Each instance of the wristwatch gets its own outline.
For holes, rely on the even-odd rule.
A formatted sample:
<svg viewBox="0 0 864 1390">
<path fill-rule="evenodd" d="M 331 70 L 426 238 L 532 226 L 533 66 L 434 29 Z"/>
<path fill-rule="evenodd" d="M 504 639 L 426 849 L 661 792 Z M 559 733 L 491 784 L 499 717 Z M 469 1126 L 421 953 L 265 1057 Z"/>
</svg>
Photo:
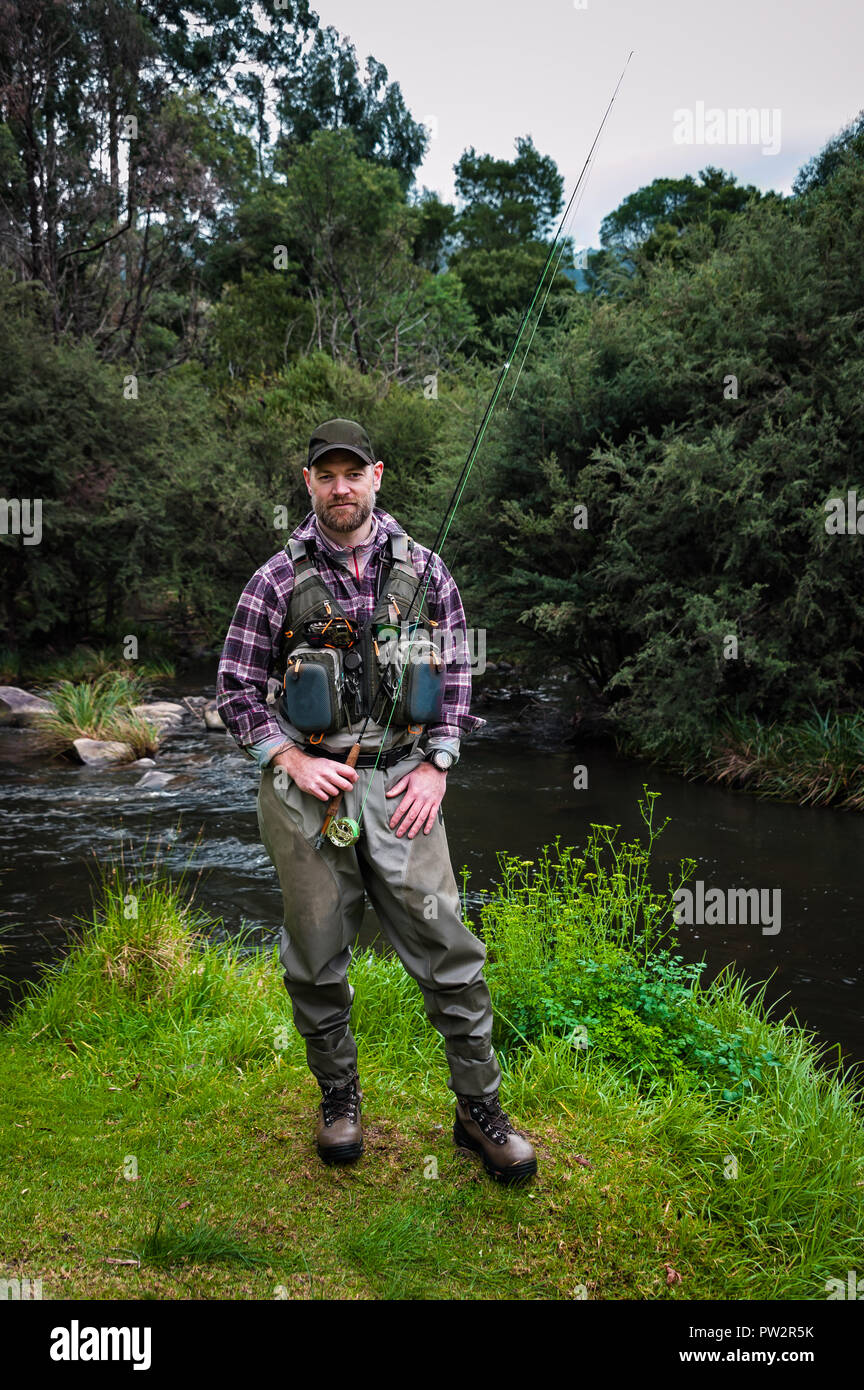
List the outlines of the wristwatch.
<svg viewBox="0 0 864 1390">
<path fill-rule="evenodd" d="M 442 749 L 434 749 L 427 752 L 425 760 L 429 761 L 439 770 L 446 772 L 453 765 L 454 761 L 453 755 L 447 751 Z"/>
</svg>

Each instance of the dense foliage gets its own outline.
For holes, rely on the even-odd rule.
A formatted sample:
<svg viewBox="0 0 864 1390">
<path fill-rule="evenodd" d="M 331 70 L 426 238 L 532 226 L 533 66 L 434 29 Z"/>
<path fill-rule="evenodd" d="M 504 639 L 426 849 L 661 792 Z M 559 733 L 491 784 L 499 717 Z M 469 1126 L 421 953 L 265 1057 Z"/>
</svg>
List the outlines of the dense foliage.
<svg viewBox="0 0 864 1390">
<path fill-rule="evenodd" d="M 155 657 L 161 645 L 219 647 L 239 589 L 308 509 L 299 469 L 311 426 L 333 414 L 362 418 L 387 469 L 381 501 L 422 539 L 431 541 L 522 310 L 530 300 L 563 201 L 561 175 L 525 136 L 509 161 L 467 148 L 457 165 L 456 207 L 414 184 L 427 137 L 374 57 L 361 72 L 353 48 L 301 1 L 269 14 L 204 0 L 188 4 L 28 0 L 9 9 L 0 44 L 0 425 L 4 499 L 42 499 L 42 542 L 27 546 L 6 505 L 0 543 L 3 640 L 23 665 L 79 641 L 110 645 L 133 631 Z M 853 711 L 861 693 L 862 608 L 855 536 L 826 530 L 826 503 L 855 492 L 862 449 L 864 149 L 860 117 L 803 168 L 791 198 L 762 194 L 717 168 L 639 188 L 608 215 L 583 294 L 560 263 L 513 398 L 494 418 L 446 546 L 474 626 L 487 627 L 489 655 L 526 655 L 570 670 L 575 695 L 646 749 L 713 748 L 723 718 L 796 721 L 817 710 Z"/>
</svg>

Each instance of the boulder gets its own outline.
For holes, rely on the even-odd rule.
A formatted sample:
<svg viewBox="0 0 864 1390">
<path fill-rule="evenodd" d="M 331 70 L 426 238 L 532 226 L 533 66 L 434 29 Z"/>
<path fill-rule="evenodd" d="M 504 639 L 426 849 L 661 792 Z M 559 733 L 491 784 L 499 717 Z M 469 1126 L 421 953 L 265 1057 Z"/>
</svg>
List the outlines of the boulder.
<svg viewBox="0 0 864 1390">
<path fill-rule="evenodd" d="M 19 688 L 10 686 L 0 686 L 0 724 L 8 724 L 16 726 L 23 726 L 35 723 L 38 715 L 52 713 L 54 708 L 51 702 Z"/>
<path fill-rule="evenodd" d="M 148 757 L 144 757 L 136 760 L 134 767 L 141 769 L 146 769 L 155 767 L 155 759 Z"/>
<path fill-rule="evenodd" d="M 135 761 L 134 750 L 126 743 L 114 740 L 98 740 L 87 738 L 79 738 L 72 741 L 75 751 L 81 761 L 90 766 L 103 767 Z"/>
</svg>

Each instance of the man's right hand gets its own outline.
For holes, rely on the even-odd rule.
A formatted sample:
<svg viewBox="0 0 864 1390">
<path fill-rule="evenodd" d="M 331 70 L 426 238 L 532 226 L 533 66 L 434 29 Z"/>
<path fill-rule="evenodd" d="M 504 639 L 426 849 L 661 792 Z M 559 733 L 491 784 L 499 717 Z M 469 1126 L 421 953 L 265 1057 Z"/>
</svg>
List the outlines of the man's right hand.
<svg viewBox="0 0 864 1390">
<path fill-rule="evenodd" d="M 272 766 L 283 768 L 301 790 L 308 793 L 325 802 L 329 801 L 333 795 L 348 789 L 356 782 L 358 774 L 355 769 L 335 760 L 305 754 L 294 746 L 276 754 L 272 760 Z"/>
</svg>

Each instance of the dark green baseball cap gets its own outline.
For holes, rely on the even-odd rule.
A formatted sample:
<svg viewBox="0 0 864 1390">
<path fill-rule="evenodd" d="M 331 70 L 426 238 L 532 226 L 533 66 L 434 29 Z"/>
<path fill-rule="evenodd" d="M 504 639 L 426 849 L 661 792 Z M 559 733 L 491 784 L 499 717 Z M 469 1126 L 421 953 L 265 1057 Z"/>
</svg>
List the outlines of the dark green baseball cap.
<svg viewBox="0 0 864 1390">
<path fill-rule="evenodd" d="M 343 449 L 358 456 L 364 463 L 374 465 L 376 461 L 368 434 L 356 421 L 338 418 L 326 422 L 317 428 L 310 440 L 308 454 L 308 466 L 315 464 L 328 452 L 334 449 Z"/>
</svg>

